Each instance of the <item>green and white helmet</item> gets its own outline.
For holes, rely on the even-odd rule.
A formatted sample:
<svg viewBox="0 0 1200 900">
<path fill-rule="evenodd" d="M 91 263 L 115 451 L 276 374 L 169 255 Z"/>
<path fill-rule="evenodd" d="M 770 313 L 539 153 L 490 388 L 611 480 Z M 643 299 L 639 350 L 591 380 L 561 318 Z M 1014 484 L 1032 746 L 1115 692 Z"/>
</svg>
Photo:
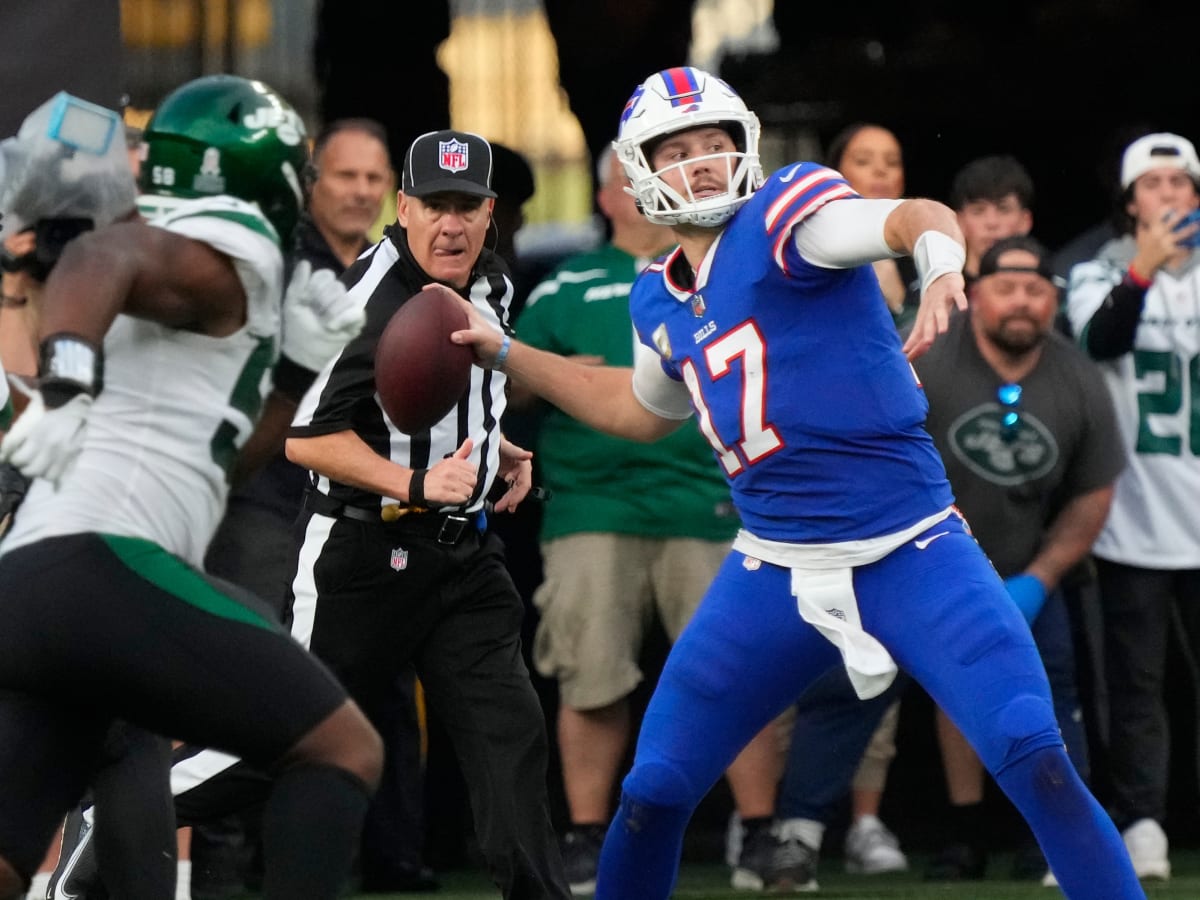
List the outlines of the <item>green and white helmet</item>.
<svg viewBox="0 0 1200 900">
<path fill-rule="evenodd" d="M 177 88 L 160 103 L 146 127 L 139 186 L 143 193 L 165 198 L 189 199 L 225 194 L 257 204 L 278 233 L 285 250 L 304 204 L 300 178 L 308 158 L 307 135 L 301 118 L 282 96 L 260 81 L 229 75 L 215 75 L 198 78 Z"/>
</svg>

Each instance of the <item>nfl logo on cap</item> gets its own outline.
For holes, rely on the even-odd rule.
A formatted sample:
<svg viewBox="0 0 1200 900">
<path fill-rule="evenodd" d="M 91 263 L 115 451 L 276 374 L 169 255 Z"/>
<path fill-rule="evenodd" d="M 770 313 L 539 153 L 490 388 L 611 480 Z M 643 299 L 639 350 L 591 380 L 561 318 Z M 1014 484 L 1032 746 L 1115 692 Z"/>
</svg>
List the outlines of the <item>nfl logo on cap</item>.
<svg viewBox="0 0 1200 900">
<path fill-rule="evenodd" d="M 455 140 L 439 141 L 439 166 L 443 169 L 454 173 L 466 170 L 469 164 L 468 144 Z"/>
<path fill-rule="evenodd" d="M 403 191 L 408 196 L 423 197 L 440 192 L 454 192 L 495 199 L 497 193 L 491 189 L 492 163 L 491 147 L 484 138 L 472 133 L 443 130 L 420 135 L 410 146 L 406 158 L 402 181 Z"/>
</svg>

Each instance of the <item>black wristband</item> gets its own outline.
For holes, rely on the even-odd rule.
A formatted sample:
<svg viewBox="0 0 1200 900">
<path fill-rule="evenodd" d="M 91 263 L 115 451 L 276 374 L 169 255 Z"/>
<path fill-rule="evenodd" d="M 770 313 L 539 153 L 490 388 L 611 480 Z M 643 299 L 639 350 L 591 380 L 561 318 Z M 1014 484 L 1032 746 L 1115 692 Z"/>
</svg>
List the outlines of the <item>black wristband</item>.
<svg viewBox="0 0 1200 900">
<path fill-rule="evenodd" d="M 94 396 L 101 390 L 103 376 L 103 357 L 101 347 L 76 334 L 59 332 L 45 338 L 39 345 L 39 387 L 45 406 L 51 409 L 59 407 L 81 392 Z"/>
<path fill-rule="evenodd" d="M 425 479 L 428 473 L 428 469 L 414 469 L 410 481 L 408 493 L 408 505 L 411 507 L 424 507 L 426 503 L 424 492 L 424 485 Z"/>
<path fill-rule="evenodd" d="M 308 389 L 316 380 L 318 373 L 301 365 L 288 357 L 281 355 L 273 370 L 273 385 L 275 390 L 292 400 L 299 403 Z"/>
</svg>

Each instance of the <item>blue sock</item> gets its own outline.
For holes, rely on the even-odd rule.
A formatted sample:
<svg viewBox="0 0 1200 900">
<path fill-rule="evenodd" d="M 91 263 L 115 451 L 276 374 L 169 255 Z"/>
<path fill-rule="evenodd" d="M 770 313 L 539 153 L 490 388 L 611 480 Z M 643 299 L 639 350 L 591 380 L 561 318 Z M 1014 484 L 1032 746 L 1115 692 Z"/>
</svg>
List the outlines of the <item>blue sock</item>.
<svg viewBox="0 0 1200 900">
<path fill-rule="evenodd" d="M 1121 838 L 1113 823 L 1082 782 L 1062 747 L 1050 747 L 1036 750 L 998 774 L 996 780 L 1028 821 L 1066 897 L 1093 900 L 1144 900 L 1145 894 L 1134 872 Z"/>
<path fill-rule="evenodd" d="M 616 815 L 609 828 L 601 853 L 597 878 L 595 900 L 665 900 L 670 896 L 678 873 L 684 833 L 691 811 L 651 805 L 637 801 L 623 791 Z"/>
</svg>

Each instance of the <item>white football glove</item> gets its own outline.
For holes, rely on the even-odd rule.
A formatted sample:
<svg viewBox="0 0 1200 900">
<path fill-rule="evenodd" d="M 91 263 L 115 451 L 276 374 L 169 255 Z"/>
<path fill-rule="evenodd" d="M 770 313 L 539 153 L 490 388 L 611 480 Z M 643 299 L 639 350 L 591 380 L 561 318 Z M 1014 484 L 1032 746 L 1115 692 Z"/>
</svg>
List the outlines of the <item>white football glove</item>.
<svg viewBox="0 0 1200 900">
<path fill-rule="evenodd" d="M 314 272 L 309 261 L 299 261 L 284 296 L 281 353 L 306 369 L 319 372 L 343 347 L 361 331 L 366 319 L 365 311 L 359 302 L 351 298 L 332 270 L 320 269 Z"/>
<path fill-rule="evenodd" d="M 76 459 L 82 447 L 84 430 L 93 399 L 86 391 L 78 394 L 62 405 L 53 409 L 46 409 L 41 393 L 34 391 L 27 406 L 0 443 L 0 462 L 8 462 L 29 478 L 43 478 L 57 485 Z"/>
</svg>

